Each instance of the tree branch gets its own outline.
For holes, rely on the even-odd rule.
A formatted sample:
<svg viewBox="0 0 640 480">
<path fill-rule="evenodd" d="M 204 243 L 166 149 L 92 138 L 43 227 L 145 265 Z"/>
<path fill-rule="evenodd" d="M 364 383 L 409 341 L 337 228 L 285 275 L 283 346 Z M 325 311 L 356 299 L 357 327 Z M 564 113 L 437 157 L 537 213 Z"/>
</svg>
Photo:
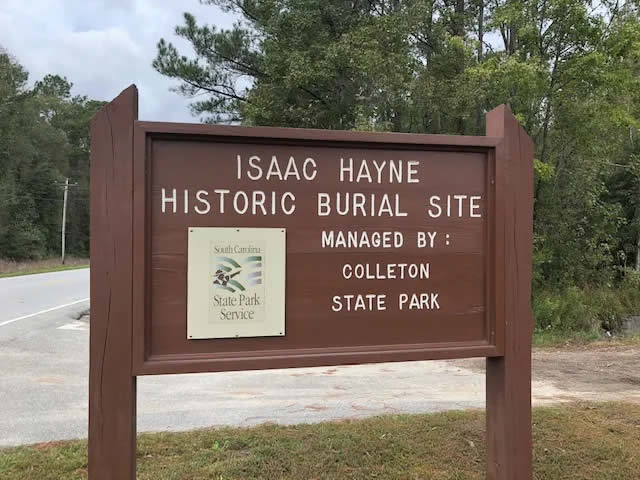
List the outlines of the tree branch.
<svg viewBox="0 0 640 480">
<path fill-rule="evenodd" d="M 242 97 L 238 95 L 234 92 L 234 93 L 225 92 L 211 87 L 206 87 L 197 83 L 196 83 L 182 77 L 181 80 L 195 88 L 200 89 L 219 95 L 245 102 L 251 103 L 246 97 Z M 230 88 L 232 87 L 220 85 L 226 88 Z"/>
</svg>

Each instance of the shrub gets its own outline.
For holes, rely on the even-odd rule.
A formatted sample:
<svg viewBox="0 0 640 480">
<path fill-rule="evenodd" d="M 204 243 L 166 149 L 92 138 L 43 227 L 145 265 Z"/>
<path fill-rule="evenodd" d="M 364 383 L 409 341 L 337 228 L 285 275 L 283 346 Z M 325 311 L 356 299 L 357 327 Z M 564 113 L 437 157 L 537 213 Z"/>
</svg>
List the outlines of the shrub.
<svg viewBox="0 0 640 480">
<path fill-rule="evenodd" d="M 620 331 L 624 317 L 640 314 L 640 273 L 626 269 L 622 274 L 621 280 L 615 287 L 581 288 L 573 286 L 558 290 L 544 289 L 537 289 L 533 297 L 533 311 L 536 331 L 579 332 L 590 333 L 597 332 L 603 329 L 609 331 Z"/>
</svg>

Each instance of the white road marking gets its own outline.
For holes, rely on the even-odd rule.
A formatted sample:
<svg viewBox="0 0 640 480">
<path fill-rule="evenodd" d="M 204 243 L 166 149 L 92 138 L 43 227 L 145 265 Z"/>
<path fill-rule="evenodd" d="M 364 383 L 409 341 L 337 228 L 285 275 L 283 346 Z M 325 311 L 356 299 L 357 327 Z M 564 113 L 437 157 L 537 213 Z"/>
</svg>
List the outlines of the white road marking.
<svg viewBox="0 0 640 480">
<path fill-rule="evenodd" d="M 22 320 L 53 311 L 74 305 L 80 303 L 85 302 L 89 300 L 89 298 L 84 298 L 86 299 L 79 300 L 62 305 L 61 305 L 30 314 L 2 322 L 0 322 L 0 327 Z"/>
<path fill-rule="evenodd" d="M 88 324 L 84 322 L 78 321 L 74 321 L 58 327 L 57 328 L 57 329 L 66 330 L 76 330 L 83 331 L 88 329 Z"/>
</svg>

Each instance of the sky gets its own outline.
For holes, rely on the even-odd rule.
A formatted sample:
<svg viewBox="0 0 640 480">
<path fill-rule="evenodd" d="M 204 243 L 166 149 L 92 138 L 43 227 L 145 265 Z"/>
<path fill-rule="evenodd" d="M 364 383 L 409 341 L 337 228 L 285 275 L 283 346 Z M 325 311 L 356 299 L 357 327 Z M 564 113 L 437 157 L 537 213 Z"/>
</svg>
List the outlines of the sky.
<svg viewBox="0 0 640 480">
<path fill-rule="evenodd" d="M 111 100 L 130 84 L 135 83 L 139 91 L 139 118 L 145 120 L 188 122 L 198 121 L 188 110 L 189 100 L 169 90 L 171 86 L 177 85 L 179 81 L 162 76 L 152 68 L 151 63 L 156 54 L 156 44 L 160 38 L 173 42 L 183 54 L 192 55 L 189 43 L 175 36 L 174 27 L 183 23 L 183 12 L 187 11 L 195 15 L 199 22 L 229 29 L 236 18 L 231 14 L 222 12 L 215 6 L 201 5 L 198 0 L 0 0 L 0 46 L 9 52 L 29 72 L 31 85 L 48 73 L 66 76 L 73 84 L 72 95 L 85 95 L 98 100 Z"/>
</svg>

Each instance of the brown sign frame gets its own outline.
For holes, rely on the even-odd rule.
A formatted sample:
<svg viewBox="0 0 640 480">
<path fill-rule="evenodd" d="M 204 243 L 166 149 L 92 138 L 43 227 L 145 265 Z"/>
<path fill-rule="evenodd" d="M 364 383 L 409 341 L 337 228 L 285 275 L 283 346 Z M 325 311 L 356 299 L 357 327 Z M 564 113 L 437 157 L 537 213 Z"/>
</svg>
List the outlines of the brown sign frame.
<svg viewBox="0 0 640 480">
<path fill-rule="evenodd" d="M 487 357 L 487 479 L 531 479 L 531 336 L 533 327 L 530 302 L 531 284 L 533 187 L 533 144 L 506 106 L 500 106 L 487 114 L 487 137 L 350 132 L 270 128 L 252 128 L 137 121 L 138 98 L 136 86 L 131 86 L 94 117 L 91 127 L 91 316 L 89 398 L 89 479 L 135 479 L 135 427 L 136 379 L 137 375 L 241 370 L 470 357 Z M 462 344 L 449 343 L 232 352 L 224 354 L 201 354 L 153 355 L 146 340 L 150 334 L 148 285 L 150 281 L 149 243 L 150 238 L 148 146 L 153 138 L 192 139 L 329 146 L 387 147 L 488 153 L 487 179 L 490 254 L 486 256 L 486 273 L 490 287 L 485 290 L 487 329 L 487 341 Z"/>
<path fill-rule="evenodd" d="M 493 275 L 503 270 L 504 264 L 499 252 L 503 251 L 504 216 L 497 210 L 503 206 L 504 177 L 496 177 L 495 172 L 503 170 L 503 152 L 497 148 L 503 140 L 498 137 L 460 136 L 354 132 L 258 127 L 241 127 L 199 124 L 183 124 L 135 121 L 134 126 L 133 182 L 133 282 L 133 371 L 134 375 L 188 373 L 297 367 L 473 357 L 500 357 L 504 350 L 504 312 L 500 307 L 504 300 L 504 275 Z M 293 348 L 278 350 L 261 350 L 203 354 L 186 353 L 154 356 L 150 348 L 151 323 L 148 291 L 151 274 L 150 179 L 152 175 L 151 144 L 155 139 L 174 141 L 203 140 L 213 143 L 217 142 L 270 145 L 299 145 L 309 147 L 354 147 L 363 149 L 380 148 L 407 149 L 431 151 L 481 152 L 488 155 L 487 175 L 485 182 L 488 195 L 488 251 L 485 268 L 487 288 L 485 292 L 485 327 L 486 339 L 481 342 L 463 342 L 347 347 L 329 347 L 309 349 Z"/>
</svg>

